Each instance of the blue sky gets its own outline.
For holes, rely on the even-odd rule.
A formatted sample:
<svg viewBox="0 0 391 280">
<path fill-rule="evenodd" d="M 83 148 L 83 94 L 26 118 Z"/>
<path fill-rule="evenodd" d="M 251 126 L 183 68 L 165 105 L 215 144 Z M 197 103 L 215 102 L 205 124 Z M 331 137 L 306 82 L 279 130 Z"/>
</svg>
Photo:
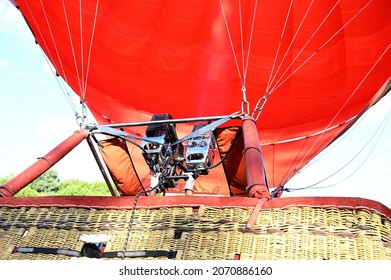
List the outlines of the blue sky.
<svg viewBox="0 0 391 280">
<path fill-rule="evenodd" d="M 8 1 L 0 1 L 0 121 L 1 125 L 0 150 L 0 177 L 19 173 L 35 162 L 36 158 L 44 155 L 78 128 L 73 112 L 44 57 L 19 13 Z M 349 196 L 373 199 L 391 207 L 391 120 L 375 134 L 381 124 L 391 110 L 391 95 L 389 95 L 368 112 L 358 125 L 328 150 L 323 157 L 297 175 L 286 186 L 290 188 L 306 187 L 323 179 L 334 173 L 354 158 L 352 162 L 340 172 L 317 186 L 329 186 L 341 181 L 353 174 L 350 178 L 332 187 L 321 189 L 310 189 L 288 193 L 287 196 Z M 103 180 L 86 143 L 84 142 L 54 167 L 59 173 L 61 179 L 77 178 L 89 181 Z M 374 134 L 375 135 L 363 151 L 356 156 Z M 77 98 L 75 96 L 74 103 L 80 111 Z"/>
</svg>

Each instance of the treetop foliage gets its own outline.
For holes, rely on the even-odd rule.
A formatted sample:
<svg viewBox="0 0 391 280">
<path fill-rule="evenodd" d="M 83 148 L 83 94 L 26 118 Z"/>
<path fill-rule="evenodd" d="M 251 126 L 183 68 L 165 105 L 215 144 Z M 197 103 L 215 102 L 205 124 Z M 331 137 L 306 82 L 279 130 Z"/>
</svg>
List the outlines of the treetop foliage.
<svg viewBox="0 0 391 280">
<path fill-rule="evenodd" d="M 70 179 L 61 181 L 59 177 L 58 172 L 53 169 L 50 169 L 44 173 L 28 185 L 19 191 L 15 196 L 23 197 L 26 196 L 51 196 L 55 195 L 64 196 L 112 196 L 105 182 L 98 181 L 92 182 L 88 182 L 76 179 Z M 13 175 L 12 174 L 0 179 L 0 185 L 1 185 L 12 179 Z"/>
</svg>

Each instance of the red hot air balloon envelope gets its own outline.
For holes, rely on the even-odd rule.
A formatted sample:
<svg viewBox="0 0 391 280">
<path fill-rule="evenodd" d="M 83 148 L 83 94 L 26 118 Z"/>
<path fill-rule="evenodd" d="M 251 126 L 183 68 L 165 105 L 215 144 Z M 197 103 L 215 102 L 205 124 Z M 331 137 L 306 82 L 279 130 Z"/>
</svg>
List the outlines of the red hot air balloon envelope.
<svg viewBox="0 0 391 280">
<path fill-rule="evenodd" d="M 389 18 L 390 0 L 326 1 L 249 1 L 127 0 L 121 1 L 99 0 L 69 1 L 13 0 L 14 5 L 19 8 L 35 37 L 36 41 L 56 68 L 57 73 L 80 97 L 83 103 L 87 105 L 100 125 L 130 122 L 149 121 L 153 115 L 168 113 L 175 119 L 230 115 L 237 112 L 254 119 L 261 148 L 268 186 L 272 188 L 282 186 L 309 161 L 337 138 L 357 120 L 359 116 L 386 94 L 390 86 L 391 45 L 391 22 Z M 231 193 L 242 194 L 246 181 L 246 167 L 241 154 L 243 147 L 239 142 L 231 145 L 236 136 L 242 132 L 242 126 L 232 120 L 215 129 L 220 156 L 224 156 L 231 146 L 235 146 L 218 171 L 228 174 L 223 180 L 215 179 L 214 184 L 222 187 L 220 193 L 227 193 L 223 186 L 229 185 Z M 139 154 L 140 168 L 135 158 L 135 170 L 141 178 L 150 171 Z M 178 139 L 191 132 L 191 126 L 177 124 Z M 142 136 L 146 126 L 129 128 L 125 130 Z"/>
</svg>

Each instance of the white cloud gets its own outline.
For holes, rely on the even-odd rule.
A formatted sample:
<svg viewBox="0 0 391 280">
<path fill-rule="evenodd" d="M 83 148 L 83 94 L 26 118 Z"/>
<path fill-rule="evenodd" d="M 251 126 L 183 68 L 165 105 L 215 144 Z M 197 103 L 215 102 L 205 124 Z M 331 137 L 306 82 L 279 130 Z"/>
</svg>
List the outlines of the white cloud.
<svg viewBox="0 0 391 280">
<path fill-rule="evenodd" d="M 3 1 L 5 2 L 0 2 L 0 19 L 1 17 L 0 26 L 0 32 L 15 32 L 20 30 L 21 22 L 22 21 L 16 20 L 21 16 L 19 11 L 8 1 Z"/>
<path fill-rule="evenodd" d="M 4 94 L 0 94 L 0 118 L 9 118 L 11 112 L 15 112 L 14 109 L 13 107 L 12 109 L 12 103 L 10 99 L 10 96 L 3 93 Z M 3 130 L 1 138 L 2 136 L 4 139 L 5 133 Z"/>
<path fill-rule="evenodd" d="M 41 79 L 37 81 L 34 83 L 38 86 L 40 86 L 48 84 L 48 81 L 43 79 Z"/>
<path fill-rule="evenodd" d="M 17 70 L 13 72 L 13 75 L 16 77 L 25 77 L 29 74 L 24 70 Z"/>
<path fill-rule="evenodd" d="M 368 171 L 374 172 L 372 173 L 374 174 L 380 174 L 380 173 L 385 175 L 391 173 L 391 162 L 387 155 L 377 155 L 370 159 L 370 164 L 366 167 Z"/>
<path fill-rule="evenodd" d="M 7 68 L 11 66 L 11 63 L 9 61 L 1 60 L 0 61 L 0 68 Z"/>
<path fill-rule="evenodd" d="M 379 125 L 383 120 L 387 114 L 391 109 L 391 99 L 389 95 L 387 95 L 374 106 L 370 109 L 368 111 L 365 117 L 365 123 L 371 125 Z"/>
<path fill-rule="evenodd" d="M 25 48 L 32 48 L 34 40 L 34 38 L 29 28 L 20 12 L 8 1 L 2 1 L 0 4 L 0 33 L 11 34 L 16 37 L 19 45 Z"/>
<path fill-rule="evenodd" d="M 63 138 L 70 136 L 70 132 L 74 132 L 77 128 L 74 119 L 70 118 L 58 118 L 54 119 L 51 119 L 43 123 L 35 129 L 38 136 L 45 137 L 49 135 L 56 135 L 56 137 Z"/>
<path fill-rule="evenodd" d="M 53 65 L 49 62 L 46 60 L 45 59 L 42 63 L 42 68 L 43 72 L 48 73 L 55 73 L 55 69 Z"/>
</svg>

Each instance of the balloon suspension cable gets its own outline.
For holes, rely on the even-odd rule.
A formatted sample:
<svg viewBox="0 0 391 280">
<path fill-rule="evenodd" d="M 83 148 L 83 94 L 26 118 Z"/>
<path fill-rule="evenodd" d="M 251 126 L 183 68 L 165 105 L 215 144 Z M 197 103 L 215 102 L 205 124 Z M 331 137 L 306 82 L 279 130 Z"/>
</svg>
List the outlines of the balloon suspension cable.
<svg viewBox="0 0 391 280">
<path fill-rule="evenodd" d="M 313 150 L 317 143 L 318 143 L 325 133 L 327 131 L 331 128 L 333 123 L 337 118 L 351 99 L 355 96 L 361 86 L 364 82 L 368 78 L 370 74 L 377 65 L 381 59 L 385 54 L 391 46 L 390 44 L 383 52 L 372 66 L 364 76 L 353 91 L 352 92 L 339 109 L 334 115 L 333 117 L 327 125 L 322 131 L 323 132 L 319 134 L 319 136 L 316 140 L 307 151 L 305 155 L 299 163 L 298 165 L 300 165 L 309 153 Z"/>
<path fill-rule="evenodd" d="M 87 114 L 87 108 L 86 103 L 84 98 L 82 98 L 81 101 L 81 110 L 82 116 L 78 116 L 79 124 L 80 127 L 82 128 L 86 128 L 86 124 L 88 119 Z"/>
<path fill-rule="evenodd" d="M 287 192 L 310 189 L 320 189 L 329 188 L 344 182 L 353 176 L 367 161 L 372 154 L 385 130 L 387 124 L 391 117 L 391 111 L 389 111 L 380 124 L 376 130 L 368 140 L 354 156 L 340 168 L 328 176 L 312 184 L 305 187 L 295 188 L 286 188 Z M 339 181 L 335 183 L 323 186 L 315 186 L 322 183 L 331 178 L 343 170 L 349 165 L 369 146 L 370 142 L 372 142 L 376 135 L 378 135 L 376 140 L 372 147 L 366 156 L 360 164 L 347 176 Z"/>
<path fill-rule="evenodd" d="M 241 89 L 242 91 L 242 97 L 243 99 L 241 105 L 241 113 L 243 114 L 247 114 L 248 116 L 250 108 L 249 107 L 249 102 L 247 101 L 246 88 L 245 84 L 243 84 Z"/>
<path fill-rule="evenodd" d="M 332 14 L 333 11 L 339 7 L 339 2 L 338 0 L 329 12 L 318 26 L 317 28 L 309 38 L 308 40 L 297 54 L 291 61 L 290 65 L 286 69 L 272 88 L 267 88 L 271 95 L 273 93 L 279 88 L 290 78 L 305 65 L 327 45 L 331 41 L 339 34 L 360 14 L 366 9 L 368 8 L 373 1 L 368 2 L 349 19 L 346 22 L 346 23 L 333 34 L 331 35 L 329 39 L 325 42 L 318 48 L 306 59 L 299 65 L 295 69 L 291 68 L 305 49 L 310 42 L 311 42 L 315 35 L 320 30 L 323 25 Z M 288 71 L 290 72 L 288 75 Z M 291 69 L 291 71 L 288 70 Z"/>
<path fill-rule="evenodd" d="M 286 190 L 284 186 L 285 185 L 281 185 L 277 186 L 272 192 L 271 190 L 270 196 L 271 198 L 275 198 L 281 196 L 284 191 Z"/>
<path fill-rule="evenodd" d="M 53 36 L 51 26 L 47 16 L 42 1 L 41 4 L 42 10 L 43 10 L 47 26 L 51 36 L 51 42 L 47 42 L 42 34 L 43 34 L 39 24 L 37 24 L 37 20 L 32 11 L 28 2 L 26 2 L 27 8 L 31 15 L 33 21 L 36 25 L 38 29 L 38 33 L 43 41 L 39 43 L 36 39 L 36 42 L 40 47 L 41 52 L 56 80 L 66 99 L 72 110 L 77 122 L 79 127 L 83 127 L 82 122 L 83 124 L 83 117 L 79 115 L 70 95 L 69 92 L 64 84 L 64 82 L 68 84 L 68 81 L 66 73 L 64 70 L 63 64 L 57 46 L 56 42 Z M 55 54 L 51 53 L 52 52 L 45 53 L 43 49 L 49 49 L 48 46 L 49 43 L 52 43 L 55 49 Z M 55 70 L 55 66 L 50 62 L 53 61 L 55 56 L 57 56 L 59 63 L 59 68 Z M 72 40 L 70 41 L 73 52 L 73 56 L 75 56 L 73 47 Z M 61 71 L 63 79 L 59 79 Z M 33 32 L 33 36 L 36 37 L 36 36 Z M 44 48 L 40 45 L 43 44 Z M 64 18 L 67 19 L 67 16 Z M 69 33 L 69 26 L 68 31 Z"/>
<path fill-rule="evenodd" d="M 220 5 L 222 14 L 226 28 L 227 32 L 228 38 L 232 52 L 238 74 L 239 79 L 242 86 L 241 88 L 243 97 L 241 105 L 241 114 L 249 114 L 250 107 L 246 95 L 246 77 L 247 73 L 250 54 L 251 45 L 255 23 L 256 9 L 258 1 L 255 5 L 250 33 L 249 43 L 248 46 L 247 59 L 245 59 L 245 51 L 244 46 L 242 14 L 242 9 L 241 0 L 238 1 L 239 5 L 239 15 L 240 35 L 241 49 L 242 67 L 241 71 L 239 64 L 239 60 L 236 53 L 234 44 L 227 17 L 222 0 L 220 0 Z"/>
<path fill-rule="evenodd" d="M 252 117 L 256 120 L 254 121 L 258 121 L 259 118 L 262 111 L 266 104 L 268 98 L 268 94 L 266 92 L 265 95 L 259 99 L 254 110 L 252 114 Z"/>
<path fill-rule="evenodd" d="M 89 73 L 91 60 L 92 47 L 94 39 L 97 18 L 99 5 L 99 0 L 96 3 L 95 11 L 94 16 L 94 20 L 92 30 L 92 35 L 91 35 L 89 47 L 87 55 L 87 62 L 86 69 L 84 69 L 83 46 L 83 40 L 82 36 L 80 42 L 81 46 L 81 50 L 82 72 L 82 82 L 81 95 L 82 125 L 83 129 L 85 127 L 88 120 L 87 117 L 87 108 L 85 100 L 86 100 L 87 89 Z M 81 34 L 83 34 L 82 29 L 83 26 L 82 21 L 82 14 L 80 11 L 80 21 Z M 81 12 L 82 11 L 81 6 L 81 1 L 80 3 L 80 10 Z"/>
</svg>

